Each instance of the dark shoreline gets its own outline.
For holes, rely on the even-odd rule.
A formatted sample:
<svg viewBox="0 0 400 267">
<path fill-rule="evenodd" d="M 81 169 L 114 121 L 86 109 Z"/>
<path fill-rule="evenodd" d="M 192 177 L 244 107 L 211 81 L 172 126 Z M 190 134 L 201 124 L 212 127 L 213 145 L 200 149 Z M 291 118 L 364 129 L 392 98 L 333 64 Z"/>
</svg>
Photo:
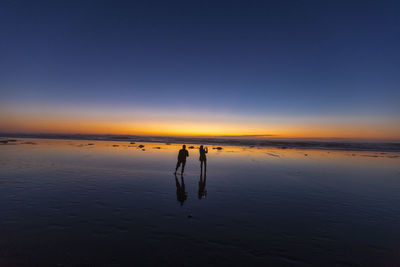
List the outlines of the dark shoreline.
<svg viewBox="0 0 400 267">
<path fill-rule="evenodd" d="M 266 147 L 271 147 L 285 149 L 290 149 L 294 148 L 303 149 L 325 149 L 334 150 L 357 151 L 397 152 L 400 152 L 400 143 L 392 142 L 365 142 L 343 141 L 331 141 L 299 140 L 295 139 L 285 140 L 257 139 L 213 137 L 174 137 L 152 136 L 117 135 L 97 135 L 75 134 L 24 134 L 0 133 L 0 138 L 14 138 L 54 139 L 63 140 L 82 140 L 105 141 L 147 142 L 151 143 L 192 144 L 200 144 L 224 146 Z"/>
</svg>

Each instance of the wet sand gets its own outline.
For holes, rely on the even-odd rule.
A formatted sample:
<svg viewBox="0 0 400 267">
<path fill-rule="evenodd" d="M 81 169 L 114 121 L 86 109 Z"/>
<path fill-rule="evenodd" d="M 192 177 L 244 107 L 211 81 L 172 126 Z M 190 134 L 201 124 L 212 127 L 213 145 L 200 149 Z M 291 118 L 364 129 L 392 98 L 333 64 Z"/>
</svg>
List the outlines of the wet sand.
<svg viewBox="0 0 400 267">
<path fill-rule="evenodd" d="M 188 144 L 190 154 L 183 179 L 173 175 L 179 145 L 174 144 L 91 141 L 20 139 L 0 146 L 0 215 L 0 266 L 72 266 L 90 264 L 96 266 L 167 265 L 200 266 L 208 265 L 275 266 L 394 266 L 400 263 L 400 152 L 341 151 L 224 146 L 219 150 L 209 146 L 208 163 L 206 177 L 200 175 L 198 144 Z"/>
</svg>

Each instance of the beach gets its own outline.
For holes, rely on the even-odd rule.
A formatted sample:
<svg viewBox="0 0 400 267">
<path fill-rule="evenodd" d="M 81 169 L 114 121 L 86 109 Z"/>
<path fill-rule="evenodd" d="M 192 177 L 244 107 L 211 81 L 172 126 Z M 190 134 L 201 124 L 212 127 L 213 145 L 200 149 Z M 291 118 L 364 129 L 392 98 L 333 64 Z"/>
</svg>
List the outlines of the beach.
<svg viewBox="0 0 400 267">
<path fill-rule="evenodd" d="M 400 262 L 400 153 L 396 151 L 382 151 L 314 149 L 209 144 L 206 172 L 200 172 L 199 143 L 187 143 L 189 155 L 183 177 L 173 175 L 180 144 L 153 142 L 29 139 L 17 139 L 0 145 L 0 236 L 0 266 L 129 266 L 133 265 L 194 266 L 214 265 L 219 266 L 394 266 Z"/>
</svg>

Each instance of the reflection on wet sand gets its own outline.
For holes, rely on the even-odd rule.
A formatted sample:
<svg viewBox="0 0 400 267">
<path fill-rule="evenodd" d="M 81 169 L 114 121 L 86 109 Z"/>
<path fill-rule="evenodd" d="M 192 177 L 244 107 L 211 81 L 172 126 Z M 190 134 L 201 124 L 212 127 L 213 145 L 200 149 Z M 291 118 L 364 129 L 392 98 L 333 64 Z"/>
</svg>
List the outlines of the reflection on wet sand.
<svg viewBox="0 0 400 267">
<path fill-rule="evenodd" d="M 182 174 L 181 176 L 181 182 L 180 184 L 176 174 L 175 175 L 176 189 L 177 201 L 183 206 L 184 203 L 187 198 L 187 192 L 185 192 L 185 187 L 184 178 Z"/>
<path fill-rule="evenodd" d="M 200 168 L 200 176 L 198 193 L 198 197 L 199 199 L 206 198 L 207 194 L 206 185 L 206 180 L 207 164 L 204 164 L 204 174 L 203 171 L 203 163 L 202 161 Z"/>
</svg>

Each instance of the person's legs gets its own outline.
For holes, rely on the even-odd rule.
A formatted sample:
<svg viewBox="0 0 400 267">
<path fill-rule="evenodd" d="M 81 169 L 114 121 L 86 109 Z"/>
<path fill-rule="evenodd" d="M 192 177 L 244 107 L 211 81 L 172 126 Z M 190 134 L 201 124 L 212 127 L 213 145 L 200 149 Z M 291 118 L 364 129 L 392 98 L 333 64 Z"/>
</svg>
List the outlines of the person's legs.
<svg viewBox="0 0 400 267">
<path fill-rule="evenodd" d="M 185 163 L 186 165 L 186 160 L 184 161 L 182 161 L 182 166 L 181 173 L 184 173 Z"/>
<path fill-rule="evenodd" d="M 176 173 L 181 163 L 178 159 L 178 161 L 176 165 L 176 169 L 175 171 Z"/>
</svg>

